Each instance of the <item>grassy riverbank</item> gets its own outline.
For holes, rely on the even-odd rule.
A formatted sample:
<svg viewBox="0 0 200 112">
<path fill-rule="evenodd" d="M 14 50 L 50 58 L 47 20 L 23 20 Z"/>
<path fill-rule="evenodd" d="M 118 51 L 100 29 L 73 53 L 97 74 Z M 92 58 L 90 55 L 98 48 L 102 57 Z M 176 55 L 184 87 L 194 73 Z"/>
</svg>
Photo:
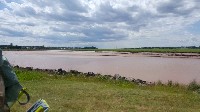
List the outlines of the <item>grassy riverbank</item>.
<svg viewBox="0 0 200 112">
<path fill-rule="evenodd" d="M 144 52 L 148 52 L 163 53 L 200 53 L 200 49 L 198 48 L 199 49 L 195 48 L 170 48 L 172 49 L 166 48 L 161 49 L 159 48 L 150 48 L 152 49 L 147 48 L 143 49 L 145 48 L 131 48 L 133 49 L 129 48 L 125 48 L 127 49 L 76 49 L 79 51 L 94 51 L 98 52 L 103 51 L 108 51 L 123 52 L 128 52 L 135 53 Z"/>
<path fill-rule="evenodd" d="M 81 111 L 89 112 L 99 111 L 100 112 L 105 112 L 109 111 L 114 112 L 123 112 L 121 111 L 130 112 L 166 112 L 166 111 L 173 112 L 195 112 L 200 111 L 200 96 L 197 92 L 193 92 L 187 89 L 187 86 L 176 84 L 175 85 L 170 83 L 168 85 L 164 85 L 160 84 L 148 86 L 141 86 L 130 82 L 118 80 L 112 80 L 99 77 L 86 77 L 83 75 L 74 75 L 70 73 L 64 76 L 58 75 L 52 75 L 45 72 L 41 72 L 33 70 L 32 71 L 17 69 L 15 69 L 16 72 L 20 81 L 23 86 L 28 88 L 28 92 L 29 92 L 31 96 L 31 103 L 25 106 L 20 106 L 16 103 L 12 109 L 13 112 L 25 112 L 34 102 L 40 98 L 42 98 L 46 100 L 50 106 L 50 112 L 83 112 Z"/>
<path fill-rule="evenodd" d="M 120 49 L 67 49 L 65 50 L 80 51 L 93 51 L 98 52 L 107 51 L 122 52 L 138 53 L 143 52 L 161 53 L 196 53 L 200 54 L 200 48 L 124 48 Z M 3 51 L 39 51 L 54 50 L 64 50 L 62 49 L 3 49 Z"/>
</svg>

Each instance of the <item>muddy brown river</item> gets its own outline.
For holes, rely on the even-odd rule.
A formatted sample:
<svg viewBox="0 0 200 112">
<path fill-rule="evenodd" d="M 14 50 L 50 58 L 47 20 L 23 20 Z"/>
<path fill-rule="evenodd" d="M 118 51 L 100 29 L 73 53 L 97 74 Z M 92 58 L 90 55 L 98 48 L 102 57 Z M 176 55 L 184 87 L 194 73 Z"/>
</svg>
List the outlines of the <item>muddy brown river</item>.
<svg viewBox="0 0 200 112">
<path fill-rule="evenodd" d="M 177 82 L 186 84 L 190 82 L 195 79 L 196 81 L 200 82 L 200 59 L 182 58 L 171 58 L 153 57 L 141 56 L 132 55 L 127 53 L 121 54 L 113 52 L 104 52 L 82 51 L 24 51 L 4 51 L 3 54 L 9 60 L 12 65 L 18 65 L 24 67 L 29 67 L 47 69 L 56 69 L 61 68 L 67 70 L 77 70 L 83 72 L 93 72 L 97 73 L 114 75 L 115 74 L 119 74 L 123 76 L 150 81 L 156 81 L 160 80 L 164 82 L 171 80 Z"/>
</svg>

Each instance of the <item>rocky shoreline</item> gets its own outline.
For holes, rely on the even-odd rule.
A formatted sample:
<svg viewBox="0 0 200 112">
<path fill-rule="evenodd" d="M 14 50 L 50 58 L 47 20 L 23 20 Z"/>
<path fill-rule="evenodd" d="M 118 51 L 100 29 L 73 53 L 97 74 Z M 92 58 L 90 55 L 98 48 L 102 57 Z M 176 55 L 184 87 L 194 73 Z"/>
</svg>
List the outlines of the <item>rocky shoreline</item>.
<svg viewBox="0 0 200 112">
<path fill-rule="evenodd" d="M 116 74 L 112 76 L 113 75 L 108 75 L 96 74 L 93 72 L 88 72 L 86 73 L 80 72 L 76 70 L 71 70 L 67 71 L 62 69 L 63 68 L 57 69 L 44 69 L 29 67 L 21 67 L 17 65 L 15 66 L 14 67 L 14 68 L 26 70 L 33 71 L 46 72 L 51 75 L 61 75 L 66 76 L 70 74 L 77 76 L 80 75 L 87 77 L 98 77 L 103 79 L 116 80 L 126 81 L 139 85 L 144 86 L 151 85 L 155 85 L 155 82 L 150 82 L 139 79 L 132 78 L 128 78 L 123 76 L 121 76 L 118 74 Z"/>
</svg>

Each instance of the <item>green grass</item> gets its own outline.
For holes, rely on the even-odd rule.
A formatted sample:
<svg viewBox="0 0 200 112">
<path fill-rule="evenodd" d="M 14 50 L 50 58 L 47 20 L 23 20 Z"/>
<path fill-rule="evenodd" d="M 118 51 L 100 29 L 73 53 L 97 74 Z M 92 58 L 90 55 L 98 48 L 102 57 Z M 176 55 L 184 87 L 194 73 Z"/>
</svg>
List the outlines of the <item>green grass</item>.
<svg viewBox="0 0 200 112">
<path fill-rule="evenodd" d="M 36 101 L 41 98 L 46 100 L 50 107 L 50 112 L 113 112 L 196 112 L 200 111 L 200 95 L 187 89 L 185 86 L 181 85 L 176 86 L 170 83 L 169 85 L 161 85 L 163 84 L 152 86 L 141 86 L 125 81 L 118 81 L 100 78 L 101 77 L 86 77 L 82 75 L 76 76 L 72 74 L 67 76 L 49 75 L 48 73 L 42 72 L 22 70 L 16 69 L 16 72 L 22 85 L 27 88 L 31 96 L 31 102 L 25 106 L 20 106 L 17 102 L 13 107 L 11 111 L 14 112 L 24 112 Z"/>
<path fill-rule="evenodd" d="M 148 49 L 138 48 L 130 49 L 126 48 L 128 49 L 79 49 L 77 50 L 84 51 L 97 51 L 95 52 L 104 51 L 109 51 L 124 52 L 129 52 L 133 53 L 144 52 L 148 52 L 163 53 L 200 53 L 200 49 L 188 48 L 176 48 L 170 49 L 166 48 L 162 49 L 156 48 Z"/>
</svg>

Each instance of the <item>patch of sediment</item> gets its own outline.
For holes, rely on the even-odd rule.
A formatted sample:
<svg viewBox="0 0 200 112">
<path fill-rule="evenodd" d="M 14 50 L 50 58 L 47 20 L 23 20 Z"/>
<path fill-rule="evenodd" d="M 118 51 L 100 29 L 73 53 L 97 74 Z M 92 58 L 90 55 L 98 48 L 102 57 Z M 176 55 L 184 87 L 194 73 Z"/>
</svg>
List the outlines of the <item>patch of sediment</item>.
<svg viewBox="0 0 200 112">
<path fill-rule="evenodd" d="M 143 56 L 156 57 L 171 58 L 191 58 L 200 59 L 200 54 L 196 53 L 160 53 L 146 52 L 143 52 L 139 53 L 135 53 L 133 54 Z"/>
</svg>

